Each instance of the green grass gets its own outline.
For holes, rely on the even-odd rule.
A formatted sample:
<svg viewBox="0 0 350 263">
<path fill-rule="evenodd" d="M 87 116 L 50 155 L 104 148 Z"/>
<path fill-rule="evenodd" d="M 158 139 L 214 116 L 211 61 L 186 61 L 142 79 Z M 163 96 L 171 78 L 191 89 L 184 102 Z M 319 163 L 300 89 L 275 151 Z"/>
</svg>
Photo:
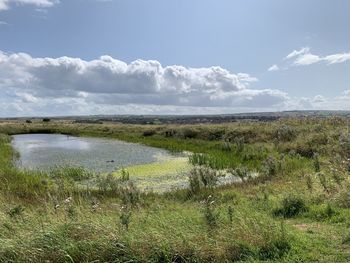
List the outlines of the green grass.
<svg viewBox="0 0 350 263">
<path fill-rule="evenodd" d="M 35 122 L 28 124 L 19 121 L 0 123 L 0 197 L 0 262 L 212 262 L 350 262 L 349 232 L 350 216 L 350 179 L 348 158 L 347 137 L 341 135 L 348 131 L 349 123 L 347 119 L 328 118 L 324 119 L 287 119 L 270 123 L 238 123 L 218 125 L 189 125 L 176 127 L 171 125 L 76 124 L 57 121 L 47 123 Z M 121 139 L 176 151 L 188 151 L 199 154 L 192 158 L 192 163 L 207 165 L 216 169 L 244 167 L 250 171 L 259 172 L 260 177 L 248 180 L 244 183 L 208 188 L 192 193 L 187 189 L 175 189 L 164 193 L 140 192 L 131 182 L 135 182 L 141 190 L 151 187 L 156 189 L 186 181 L 186 174 L 192 168 L 186 158 L 165 160 L 161 163 L 127 167 L 130 179 L 123 181 L 118 173 L 109 178 L 104 178 L 100 187 L 82 187 L 83 180 L 90 180 L 92 175 L 82 169 L 63 168 L 49 173 L 19 171 L 11 164 L 16 155 L 11 146 L 9 135 L 29 132 L 50 132 Z M 319 154 L 320 171 L 323 177 L 315 171 L 314 159 L 309 154 L 315 152 Z M 302 207 L 297 213 L 291 212 L 296 207 Z"/>
</svg>

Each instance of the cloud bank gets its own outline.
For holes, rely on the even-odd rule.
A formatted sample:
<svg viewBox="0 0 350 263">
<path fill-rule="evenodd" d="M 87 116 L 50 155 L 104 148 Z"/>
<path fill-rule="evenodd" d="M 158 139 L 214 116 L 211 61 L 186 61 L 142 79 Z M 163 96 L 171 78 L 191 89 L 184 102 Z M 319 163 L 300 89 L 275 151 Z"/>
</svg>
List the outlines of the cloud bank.
<svg viewBox="0 0 350 263">
<path fill-rule="evenodd" d="M 198 68 L 189 68 L 177 65 L 169 66 L 162 66 L 160 62 L 153 60 L 138 60 L 128 63 L 106 56 L 90 61 L 86 61 L 79 58 L 64 57 L 56 58 L 34 58 L 24 53 L 8 54 L 0 51 L 0 89 L 3 95 L 1 107 L 6 108 L 3 112 L 14 111 L 33 107 L 37 108 L 50 102 L 56 105 L 78 105 L 68 113 L 81 112 L 80 108 L 84 107 L 90 113 L 92 108 L 105 108 L 107 112 L 119 108 L 123 105 L 142 105 L 150 108 L 159 107 L 220 108 L 235 109 L 258 109 L 272 107 L 280 107 L 288 99 L 287 94 L 278 90 L 268 89 L 250 89 L 250 84 L 259 80 L 247 74 L 243 73 L 234 74 L 220 67 Z"/>
<path fill-rule="evenodd" d="M 164 66 L 159 62 L 154 60 L 138 60 L 128 63 L 116 59 L 109 56 L 102 56 L 97 59 L 88 61 L 78 58 L 65 57 L 55 58 L 36 58 L 24 53 L 16 53 L 10 54 L 0 51 L 0 117 L 46 115 L 77 115 L 100 114 L 213 114 L 258 111 L 267 111 L 305 109 L 350 109 L 350 91 L 346 91 L 338 96 L 331 98 L 326 98 L 321 95 L 310 98 L 294 98 L 278 89 L 253 89 L 251 85 L 259 80 L 245 73 L 233 73 L 220 67 L 196 68 L 191 68 L 178 65 Z M 307 52 L 295 51 L 288 59 L 300 57 Z M 279 70 L 275 68 L 270 70 Z"/>
</svg>

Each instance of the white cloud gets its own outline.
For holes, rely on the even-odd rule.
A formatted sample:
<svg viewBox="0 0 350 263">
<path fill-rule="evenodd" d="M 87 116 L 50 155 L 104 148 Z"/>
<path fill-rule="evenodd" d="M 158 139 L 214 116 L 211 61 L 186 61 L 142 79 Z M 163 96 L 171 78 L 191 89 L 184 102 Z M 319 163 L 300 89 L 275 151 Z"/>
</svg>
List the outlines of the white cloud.
<svg viewBox="0 0 350 263">
<path fill-rule="evenodd" d="M 31 5 L 43 8 L 51 7 L 56 4 L 59 3 L 59 0 L 0 0 L 0 11 L 2 10 L 6 10 L 10 9 L 10 6 L 14 4 L 21 5 Z"/>
<path fill-rule="evenodd" d="M 303 47 L 305 48 L 301 48 L 300 50 L 295 50 L 291 52 L 291 53 L 287 55 L 285 59 L 289 59 L 300 56 L 301 55 L 303 55 L 309 53 L 310 48 L 308 47 Z"/>
<path fill-rule="evenodd" d="M 323 61 L 327 63 L 328 65 L 332 64 L 343 63 L 349 60 L 350 60 L 350 53 L 340 53 L 324 56 L 315 55 L 310 52 L 310 48 L 308 47 L 304 47 L 298 51 L 294 50 L 293 52 L 288 55 L 287 55 L 285 59 L 289 60 L 293 58 L 294 59 L 293 64 L 297 66 L 299 66 L 304 65 L 302 66 L 318 63 Z"/>
<path fill-rule="evenodd" d="M 279 66 L 275 64 L 268 68 L 268 71 L 271 71 L 269 72 L 274 71 L 278 71 L 279 70 Z"/>
<path fill-rule="evenodd" d="M 282 107 L 288 98 L 287 94 L 278 90 L 264 89 L 251 89 L 250 84 L 258 80 L 246 73 L 234 74 L 220 67 L 200 68 L 189 68 L 177 65 L 169 66 L 163 66 L 156 60 L 137 60 L 128 64 L 108 56 L 103 56 L 95 60 L 87 61 L 77 58 L 66 57 L 54 58 L 34 58 L 27 54 L 21 53 L 7 54 L 0 51 L 0 90 L 7 92 L 7 97 L 2 99 L 3 104 L 16 103 L 22 107 L 33 108 L 34 112 L 38 111 L 38 104 L 43 108 L 50 102 L 59 105 L 66 105 L 65 111 L 70 110 L 70 114 L 74 114 L 82 109 L 89 113 L 94 108 L 104 111 L 108 109 L 118 108 L 123 105 L 137 105 L 146 108 L 162 107 L 213 108 L 226 108 L 232 111 L 239 109 L 266 109 Z M 48 110 L 53 111 L 55 106 Z"/>
<path fill-rule="evenodd" d="M 284 61 L 283 69 L 287 69 L 293 66 L 305 66 L 323 62 L 326 62 L 327 65 L 337 64 L 346 62 L 350 60 L 350 52 L 338 53 L 330 55 L 324 56 L 323 56 L 312 54 L 309 47 L 304 47 L 299 50 L 295 50 L 290 53 L 284 58 L 285 63 Z M 268 69 L 268 71 L 275 71 L 280 69 L 280 66 L 279 66 L 275 64 Z"/>
</svg>

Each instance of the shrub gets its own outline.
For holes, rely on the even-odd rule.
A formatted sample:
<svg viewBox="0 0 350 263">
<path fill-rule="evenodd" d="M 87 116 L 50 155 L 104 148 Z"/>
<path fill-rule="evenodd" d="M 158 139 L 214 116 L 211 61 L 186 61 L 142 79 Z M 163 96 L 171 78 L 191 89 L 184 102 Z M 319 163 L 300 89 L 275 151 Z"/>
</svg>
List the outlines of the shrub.
<svg viewBox="0 0 350 263">
<path fill-rule="evenodd" d="M 256 256 L 256 252 L 254 250 L 250 245 L 243 242 L 237 242 L 237 243 L 232 245 L 228 247 L 226 253 L 228 257 L 231 261 L 247 261 L 251 258 L 253 258 Z"/>
<path fill-rule="evenodd" d="M 216 227 L 218 224 L 219 216 L 220 216 L 219 212 L 216 211 L 214 205 L 215 207 L 215 202 L 210 194 L 207 199 L 203 201 L 204 205 L 203 213 L 204 215 L 205 220 L 207 224 L 210 228 Z"/>
<path fill-rule="evenodd" d="M 221 146 L 221 149 L 224 151 L 228 151 L 228 152 L 232 150 L 232 146 L 230 142 L 226 141 L 224 141 Z"/>
<path fill-rule="evenodd" d="M 349 189 L 346 189 L 340 193 L 337 202 L 338 200 L 339 206 L 341 206 L 343 208 L 350 208 L 350 193 Z"/>
<path fill-rule="evenodd" d="M 262 260 L 271 260 L 280 258 L 284 256 L 291 248 L 291 246 L 286 233 L 285 226 L 284 222 L 281 222 L 281 231 L 280 235 L 269 241 L 263 246 L 259 249 L 259 258 Z"/>
<path fill-rule="evenodd" d="M 235 137 L 233 140 L 234 143 L 236 147 L 236 151 L 237 153 L 241 153 L 244 149 L 245 144 L 245 140 L 244 137 Z"/>
<path fill-rule="evenodd" d="M 52 120 L 48 118 L 43 118 L 42 121 L 45 122 L 50 122 Z"/>
<path fill-rule="evenodd" d="M 130 180 L 130 176 L 129 172 L 125 169 L 123 169 L 125 168 L 121 169 L 121 181 L 123 182 L 128 181 Z"/>
<path fill-rule="evenodd" d="M 268 178 L 270 178 L 276 175 L 277 175 L 278 169 L 278 161 L 273 157 L 271 156 L 267 158 L 263 167 L 263 171 Z"/>
<path fill-rule="evenodd" d="M 20 205 L 17 205 L 12 208 L 10 209 L 9 210 L 7 213 L 11 218 L 16 218 L 22 216 L 22 215 L 24 211 L 24 207 Z"/>
<path fill-rule="evenodd" d="M 185 139 L 193 139 L 197 137 L 198 135 L 198 131 L 195 130 L 191 128 L 183 128 L 181 131 L 180 136 Z"/>
<path fill-rule="evenodd" d="M 129 182 L 128 183 L 124 188 L 123 186 L 120 190 L 120 192 L 122 201 L 125 205 L 129 205 L 134 206 L 140 201 L 140 197 L 141 193 L 140 192 L 134 184 L 135 183 Z"/>
<path fill-rule="evenodd" d="M 259 254 L 259 258 L 262 260 L 276 259 L 280 258 L 284 255 L 291 249 L 291 245 L 290 244 L 287 240 L 283 239 L 279 239 L 272 242 L 270 242 L 261 248 L 260 247 Z"/>
<path fill-rule="evenodd" d="M 319 172 L 318 174 L 317 172 L 317 175 L 320 181 L 320 183 L 322 186 L 325 192 L 328 192 L 329 191 L 328 188 L 326 176 L 324 173 Z"/>
<path fill-rule="evenodd" d="M 129 225 L 131 221 L 131 214 L 132 216 L 130 209 L 126 206 L 122 206 L 121 211 L 121 213 L 119 217 L 120 221 L 120 222 L 125 228 L 127 230 L 129 229 Z"/>
<path fill-rule="evenodd" d="M 323 205 L 316 209 L 312 211 L 310 211 L 311 216 L 317 220 L 322 220 L 329 219 L 338 213 L 337 212 L 329 203 L 327 205 Z"/>
<path fill-rule="evenodd" d="M 113 193 L 117 193 L 118 190 L 120 185 L 120 179 L 115 176 L 111 173 L 110 173 L 106 176 L 97 176 L 97 185 L 100 190 L 100 191 L 105 192 L 111 191 Z"/>
<path fill-rule="evenodd" d="M 190 191 L 193 193 L 198 193 L 201 189 L 206 188 L 213 188 L 217 184 L 220 174 L 215 170 L 205 166 L 198 166 L 192 168 L 189 173 L 189 181 Z"/>
<path fill-rule="evenodd" d="M 304 212 L 308 211 L 308 207 L 306 206 L 305 201 L 299 196 L 295 196 L 291 195 L 286 197 L 282 200 L 282 204 L 280 208 L 275 209 L 273 212 L 275 216 L 281 216 L 285 218 L 289 218 L 294 217 Z"/>
<path fill-rule="evenodd" d="M 143 136 L 145 137 L 152 136 L 156 134 L 156 131 L 154 130 L 147 130 L 143 132 Z"/>
<path fill-rule="evenodd" d="M 320 163 L 319 158 L 317 153 L 315 153 L 313 159 L 313 161 L 314 169 L 316 173 L 320 172 Z"/>
<path fill-rule="evenodd" d="M 346 155 L 350 155 L 350 133 L 348 132 L 346 133 L 342 133 L 339 137 L 339 143 L 343 151 Z"/>
<path fill-rule="evenodd" d="M 250 178 L 250 174 L 248 169 L 245 167 L 239 167 L 235 169 L 230 169 L 229 171 L 232 175 L 240 178 L 243 183 L 244 183 Z"/>
<path fill-rule="evenodd" d="M 275 137 L 278 141 L 291 141 L 297 137 L 297 132 L 295 128 L 287 125 L 283 125 L 276 130 Z"/>
</svg>

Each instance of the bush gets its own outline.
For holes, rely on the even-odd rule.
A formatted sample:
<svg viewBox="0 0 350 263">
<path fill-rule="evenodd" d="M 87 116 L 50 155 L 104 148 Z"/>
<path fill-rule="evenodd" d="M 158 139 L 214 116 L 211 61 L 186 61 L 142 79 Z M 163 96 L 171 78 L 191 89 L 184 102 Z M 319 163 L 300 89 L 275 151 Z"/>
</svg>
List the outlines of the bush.
<svg viewBox="0 0 350 263">
<path fill-rule="evenodd" d="M 350 208 L 350 193 L 349 189 L 346 189 L 340 193 L 337 201 L 338 201 L 340 207 L 345 208 Z"/>
<path fill-rule="evenodd" d="M 284 255 L 291 249 L 291 246 L 287 240 L 283 239 L 279 239 L 269 243 L 261 248 L 259 252 L 259 257 L 261 260 L 265 260 L 281 258 Z"/>
<path fill-rule="evenodd" d="M 263 171 L 266 177 L 270 178 L 277 175 L 279 164 L 277 160 L 274 157 L 270 156 L 271 157 L 267 158 L 263 167 Z"/>
<path fill-rule="evenodd" d="M 228 247 L 227 250 L 227 254 L 230 260 L 235 261 L 246 261 L 250 259 L 250 258 L 254 258 L 256 255 L 256 254 L 252 247 L 248 244 L 241 242 L 236 243 L 238 244 L 234 244 Z"/>
<path fill-rule="evenodd" d="M 229 172 L 230 173 L 234 176 L 239 177 L 244 184 L 250 177 L 250 174 L 248 169 L 245 167 L 239 167 L 235 169 L 230 169 Z"/>
<path fill-rule="evenodd" d="M 278 141 L 291 141 L 297 137 L 297 132 L 295 128 L 287 125 L 283 125 L 276 130 L 275 137 Z"/>
<path fill-rule="evenodd" d="M 342 133 L 339 137 L 339 143 L 343 151 L 346 155 L 350 155 L 350 133 Z"/>
<path fill-rule="evenodd" d="M 198 167 L 193 167 L 190 172 L 189 175 L 189 181 L 190 191 L 193 193 L 198 193 L 201 189 L 206 188 L 213 188 L 217 184 L 220 174 L 215 170 L 205 166 L 200 166 Z"/>
<path fill-rule="evenodd" d="M 276 216 L 281 216 L 285 218 L 291 218 L 308 211 L 308 207 L 306 206 L 305 201 L 299 196 L 295 196 L 291 195 L 283 199 L 281 207 L 274 210 L 273 213 Z"/>
<path fill-rule="evenodd" d="M 156 134 L 156 131 L 154 130 L 147 130 L 143 132 L 143 136 L 145 137 L 152 136 Z"/>
<path fill-rule="evenodd" d="M 195 130 L 191 128 L 185 128 L 181 130 L 180 136 L 185 139 L 193 139 L 197 137 L 198 135 L 198 131 Z"/>
<path fill-rule="evenodd" d="M 215 202 L 212 197 L 213 196 L 209 196 L 206 200 L 203 201 L 204 205 L 203 213 L 206 222 L 209 227 L 212 228 L 216 227 L 218 224 L 219 219 L 220 215 L 219 212 L 216 211 L 214 205 L 215 207 Z"/>
</svg>

